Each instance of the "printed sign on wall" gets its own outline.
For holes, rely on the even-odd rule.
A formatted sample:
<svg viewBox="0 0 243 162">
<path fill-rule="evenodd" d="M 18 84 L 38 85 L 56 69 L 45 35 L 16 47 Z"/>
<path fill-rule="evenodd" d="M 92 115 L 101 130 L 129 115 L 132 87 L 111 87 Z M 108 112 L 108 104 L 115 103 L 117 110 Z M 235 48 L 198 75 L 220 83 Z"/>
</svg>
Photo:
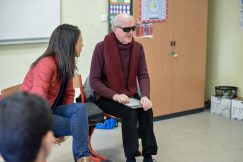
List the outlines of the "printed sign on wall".
<svg viewBox="0 0 243 162">
<path fill-rule="evenodd" d="M 161 22 L 166 21 L 168 13 L 167 0 L 140 0 L 140 14 L 141 22 Z"/>
</svg>

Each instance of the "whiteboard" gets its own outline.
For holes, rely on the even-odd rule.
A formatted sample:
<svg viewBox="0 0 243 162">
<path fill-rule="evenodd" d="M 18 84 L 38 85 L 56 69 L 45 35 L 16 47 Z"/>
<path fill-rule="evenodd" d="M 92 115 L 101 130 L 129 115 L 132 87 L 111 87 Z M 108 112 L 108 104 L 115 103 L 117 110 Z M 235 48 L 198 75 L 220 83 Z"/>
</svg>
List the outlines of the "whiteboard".
<svg viewBox="0 0 243 162">
<path fill-rule="evenodd" d="M 12 44 L 19 43 L 40 42 L 47 41 L 51 35 L 52 31 L 60 24 L 60 13 L 61 15 L 60 6 L 60 0 L 0 0 L 0 44 Z"/>
</svg>

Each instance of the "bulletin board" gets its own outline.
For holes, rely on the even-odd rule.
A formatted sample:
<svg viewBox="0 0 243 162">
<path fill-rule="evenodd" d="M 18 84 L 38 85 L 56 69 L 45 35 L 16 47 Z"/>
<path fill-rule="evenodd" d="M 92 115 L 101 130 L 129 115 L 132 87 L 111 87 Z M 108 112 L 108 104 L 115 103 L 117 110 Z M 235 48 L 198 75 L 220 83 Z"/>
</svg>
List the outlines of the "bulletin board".
<svg viewBox="0 0 243 162">
<path fill-rule="evenodd" d="M 132 15 L 132 0 L 109 0 L 108 14 L 109 16 L 109 23 L 113 18 L 113 17 L 121 13 L 124 13 Z M 111 24 L 110 22 L 109 25 L 109 32 L 111 29 Z"/>
</svg>

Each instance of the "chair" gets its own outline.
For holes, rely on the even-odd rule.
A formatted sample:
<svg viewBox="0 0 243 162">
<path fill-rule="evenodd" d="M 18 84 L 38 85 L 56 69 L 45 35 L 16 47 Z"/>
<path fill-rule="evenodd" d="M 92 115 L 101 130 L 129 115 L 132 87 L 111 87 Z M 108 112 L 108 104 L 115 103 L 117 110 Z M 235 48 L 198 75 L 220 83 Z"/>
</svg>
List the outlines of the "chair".
<svg viewBox="0 0 243 162">
<path fill-rule="evenodd" d="M 4 97 L 10 96 L 11 95 L 16 92 L 19 92 L 21 89 L 21 85 L 23 84 L 18 84 L 4 89 L 2 90 L 1 91 L 0 99 Z"/>
</svg>

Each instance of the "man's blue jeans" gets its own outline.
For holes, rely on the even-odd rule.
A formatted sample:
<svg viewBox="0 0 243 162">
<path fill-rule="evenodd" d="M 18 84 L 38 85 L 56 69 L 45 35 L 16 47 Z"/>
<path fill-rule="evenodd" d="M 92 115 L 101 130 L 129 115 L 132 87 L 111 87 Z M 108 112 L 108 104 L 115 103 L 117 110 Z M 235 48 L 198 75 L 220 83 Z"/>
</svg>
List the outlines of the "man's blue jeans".
<svg viewBox="0 0 243 162">
<path fill-rule="evenodd" d="M 73 155 L 76 162 L 79 158 L 90 156 L 88 155 L 90 155 L 88 147 L 88 123 L 87 110 L 85 105 L 80 103 L 72 103 L 74 104 L 69 104 L 56 107 L 52 109 L 53 117 L 53 128 L 55 136 L 68 136 L 72 135 L 73 139 L 72 150 L 73 148 Z"/>
</svg>

